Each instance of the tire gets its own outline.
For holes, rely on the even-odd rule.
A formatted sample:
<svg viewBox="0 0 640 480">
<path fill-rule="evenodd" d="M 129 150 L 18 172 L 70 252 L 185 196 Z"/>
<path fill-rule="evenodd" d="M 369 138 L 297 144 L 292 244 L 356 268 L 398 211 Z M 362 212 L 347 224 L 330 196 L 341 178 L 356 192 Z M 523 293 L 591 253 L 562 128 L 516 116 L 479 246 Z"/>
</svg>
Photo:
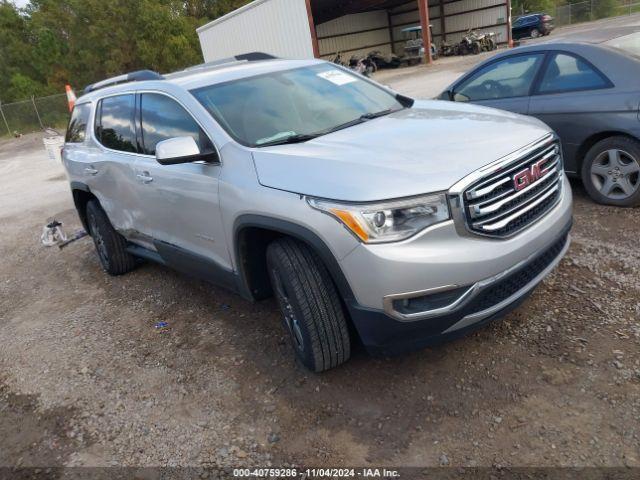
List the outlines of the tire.
<svg viewBox="0 0 640 480">
<path fill-rule="evenodd" d="M 530 35 L 532 38 L 536 38 L 540 37 L 541 33 L 540 32 L 537 28 L 533 28 L 530 33 Z"/>
<path fill-rule="evenodd" d="M 584 186 L 590 197 L 598 203 L 624 207 L 640 206 L 640 141 L 631 138 L 622 136 L 613 136 L 600 141 L 589 150 L 582 164 L 581 175 Z"/>
<path fill-rule="evenodd" d="M 127 244 L 126 240 L 113 228 L 106 214 L 100 205 L 97 200 L 92 200 L 87 203 L 86 209 L 87 223 L 89 227 L 89 234 L 92 236 L 100 262 L 104 271 L 111 275 L 121 275 L 127 273 L 135 268 L 137 259 L 126 250 Z"/>
<path fill-rule="evenodd" d="M 345 362 L 350 357 L 350 340 L 346 318 L 338 293 L 326 268 L 317 255 L 306 245 L 292 238 L 286 237 L 273 241 L 267 248 L 267 266 L 273 290 L 283 315 L 283 322 L 290 334 L 291 342 L 297 357 L 305 367 L 315 372 L 319 372 L 333 368 Z"/>
</svg>

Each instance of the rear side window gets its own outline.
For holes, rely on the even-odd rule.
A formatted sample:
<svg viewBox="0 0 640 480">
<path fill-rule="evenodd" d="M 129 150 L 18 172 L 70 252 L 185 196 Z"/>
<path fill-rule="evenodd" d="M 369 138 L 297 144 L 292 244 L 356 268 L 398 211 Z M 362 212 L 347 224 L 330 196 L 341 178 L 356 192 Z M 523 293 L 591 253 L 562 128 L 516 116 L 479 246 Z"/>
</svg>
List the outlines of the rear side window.
<svg viewBox="0 0 640 480">
<path fill-rule="evenodd" d="M 213 153 L 215 150 L 209 138 L 189 113 L 178 103 L 165 95 L 149 93 L 144 93 L 141 98 L 142 153 L 155 156 L 156 145 L 161 141 L 176 137 L 187 136 L 193 137 L 202 153 Z"/>
<path fill-rule="evenodd" d="M 92 104 L 86 103 L 75 106 L 73 110 L 66 134 L 65 143 L 80 143 L 84 142 L 86 135 L 86 130 Z"/>
<path fill-rule="evenodd" d="M 562 53 L 555 53 L 549 62 L 547 66 L 539 88 L 540 93 L 568 92 L 573 91 L 606 88 L 610 86 L 610 82 L 601 74 L 585 61 L 579 57 Z"/>
<path fill-rule="evenodd" d="M 96 115 L 95 135 L 102 145 L 111 149 L 126 152 L 136 152 L 134 126 L 133 122 L 134 108 L 134 94 L 128 94 L 104 98 L 100 101 Z"/>
</svg>

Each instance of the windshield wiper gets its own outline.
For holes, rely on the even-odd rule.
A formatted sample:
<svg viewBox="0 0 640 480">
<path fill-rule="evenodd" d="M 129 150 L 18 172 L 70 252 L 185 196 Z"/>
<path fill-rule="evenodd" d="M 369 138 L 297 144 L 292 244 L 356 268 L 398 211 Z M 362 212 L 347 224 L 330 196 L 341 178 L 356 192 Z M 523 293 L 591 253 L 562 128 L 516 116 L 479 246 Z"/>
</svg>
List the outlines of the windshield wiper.
<svg viewBox="0 0 640 480">
<path fill-rule="evenodd" d="M 375 118 L 387 115 L 403 109 L 405 107 L 397 109 L 387 109 L 377 112 L 366 113 L 352 120 L 328 129 L 316 133 L 308 134 L 294 134 L 280 138 L 275 139 L 256 144 L 256 147 L 260 147 L 277 145 L 299 143 L 303 142 L 359 124 Z"/>
<path fill-rule="evenodd" d="M 272 140 L 257 144 L 256 147 L 260 147 L 278 145 L 286 144 L 301 143 L 310 140 L 320 135 L 317 134 L 294 134 L 281 138 Z"/>
<path fill-rule="evenodd" d="M 366 113 L 360 116 L 359 118 L 364 120 L 368 120 L 376 118 L 387 115 L 396 111 L 398 111 L 398 109 L 394 110 L 395 109 L 386 109 L 378 112 Z"/>
</svg>

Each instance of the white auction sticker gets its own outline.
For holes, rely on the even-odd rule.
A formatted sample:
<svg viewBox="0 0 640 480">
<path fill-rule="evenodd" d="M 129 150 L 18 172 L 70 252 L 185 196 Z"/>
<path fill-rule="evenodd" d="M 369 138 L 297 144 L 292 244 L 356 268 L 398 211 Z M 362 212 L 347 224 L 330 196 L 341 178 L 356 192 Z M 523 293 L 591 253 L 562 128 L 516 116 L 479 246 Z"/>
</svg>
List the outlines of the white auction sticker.
<svg viewBox="0 0 640 480">
<path fill-rule="evenodd" d="M 353 76 L 341 71 L 336 69 L 337 70 L 330 70 L 318 73 L 317 76 L 325 79 L 339 86 L 357 81 L 357 78 Z"/>
</svg>

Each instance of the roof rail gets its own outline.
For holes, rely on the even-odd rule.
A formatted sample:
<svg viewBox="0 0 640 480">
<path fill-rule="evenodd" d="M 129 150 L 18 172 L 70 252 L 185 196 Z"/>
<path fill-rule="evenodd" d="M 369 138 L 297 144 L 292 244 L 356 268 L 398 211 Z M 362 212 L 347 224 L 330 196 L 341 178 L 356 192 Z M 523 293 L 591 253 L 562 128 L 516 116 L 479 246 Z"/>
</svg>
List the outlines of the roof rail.
<svg viewBox="0 0 640 480">
<path fill-rule="evenodd" d="M 99 89 L 118 84 L 136 81 L 155 80 L 161 80 L 165 78 L 158 73 L 150 70 L 140 70 L 106 79 L 89 85 L 84 89 L 84 93 L 92 92 Z"/>
<path fill-rule="evenodd" d="M 251 52 L 242 54 L 232 57 L 224 58 L 188 67 L 182 70 L 170 73 L 165 76 L 165 78 L 177 78 L 194 73 L 197 71 L 204 71 L 230 65 L 234 63 L 258 61 L 264 60 L 277 59 L 275 56 L 261 52 Z"/>
<path fill-rule="evenodd" d="M 237 55 L 234 58 L 239 61 L 245 60 L 248 61 L 257 61 L 264 60 L 274 59 L 278 58 L 272 55 L 262 52 L 248 52 L 248 53 Z"/>
</svg>

